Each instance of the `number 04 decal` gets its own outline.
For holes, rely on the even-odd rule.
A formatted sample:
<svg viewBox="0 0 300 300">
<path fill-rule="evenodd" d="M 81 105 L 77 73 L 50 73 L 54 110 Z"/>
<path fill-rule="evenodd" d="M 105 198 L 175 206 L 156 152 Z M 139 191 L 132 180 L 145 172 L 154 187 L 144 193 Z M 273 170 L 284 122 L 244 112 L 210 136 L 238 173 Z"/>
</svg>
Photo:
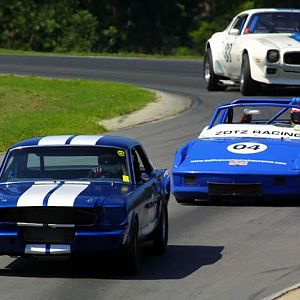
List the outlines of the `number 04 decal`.
<svg viewBox="0 0 300 300">
<path fill-rule="evenodd" d="M 243 143 L 238 143 L 230 145 L 227 148 L 228 151 L 233 153 L 246 154 L 253 154 L 265 151 L 267 149 L 267 145 L 259 143 L 245 142 Z"/>
</svg>

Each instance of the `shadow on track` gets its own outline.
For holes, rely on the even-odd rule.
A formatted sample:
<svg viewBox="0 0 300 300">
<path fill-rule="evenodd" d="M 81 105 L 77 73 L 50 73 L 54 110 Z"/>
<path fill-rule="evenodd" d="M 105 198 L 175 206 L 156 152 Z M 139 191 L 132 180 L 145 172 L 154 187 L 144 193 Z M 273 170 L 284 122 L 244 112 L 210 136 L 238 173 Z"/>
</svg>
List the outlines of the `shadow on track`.
<svg viewBox="0 0 300 300">
<path fill-rule="evenodd" d="M 300 88 L 298 87 L 284 87 L 275 86 L 271 87 L 262 87 L 260 91 L 255 97 L 259 97 L 262 96 L 267 97 L 265 96 L 276 97 L 296 97 L 300 96 Z M 226 91 L 234 92 L 238 92 L 240 95 L 239 98 L 246 97 L 246 96 L 241 95 L 238 87 L 230 87 L 226 89 L 228 90 Z"/>
<path fill-rule="evenodd" d="M 141 260 L 141 269 L 139 274 L 134 276 L 126 276 L 126 272 L 122 267 L 120 260 L 115 257 L 105 257 L 101 259 L 83 258 L 80 260 L 55 260 L 54 258 L 48 259 L 18 258 L 0 271 L 0 277 L 27 277 L 50 278 L 80 278 L 111 279 L 134 280 L 151 280 L 174 279 L 181 279 L 186 277 L 198 270 L 203 266 L 213 264 L 222 258 L 223 246 L 190 246 L 170 245 L 165 255 L 161 256 L 155 256 L 147 254 L 148 250 L 146 247 L 143 248 Z"/>
<path fill-rule="evenodd" d="M 299 199 L 282 199 L 268 200 L 254 199 L 256 200 L 250 199 L 252 200 L 246 199 L 240 199 L 236 200 L 236 199 L 202 200 L 195 200 L 194 202 L 185 204 L 180 204 L 178 205 L 191 206 L 224 206 L 228 207 L 232 206 L 241 207 L 299 207 L 300 205 L 300 196 Z"/>
</svg>

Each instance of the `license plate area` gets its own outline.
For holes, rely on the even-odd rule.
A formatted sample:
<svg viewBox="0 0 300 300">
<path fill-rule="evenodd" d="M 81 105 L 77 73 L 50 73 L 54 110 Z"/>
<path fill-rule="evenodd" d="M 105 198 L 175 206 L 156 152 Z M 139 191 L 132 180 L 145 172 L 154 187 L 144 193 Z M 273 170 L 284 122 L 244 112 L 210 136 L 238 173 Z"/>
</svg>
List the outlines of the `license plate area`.
<svg viewBox="0 0 300 300">
<path fill-rule="evenodd" d="M 64 244 L 73 244 L 74 240 L 75 231 L 74 228 L 62 228 L 40 227 L 22 227 L 21 230 L 22 239 L 24 243 L 41 243 Z"/>
<path fill-rule="evenodd" d="M 261 189 L 261 184 L 259 183 L 219 183 L 209 182 L 208 185 L 208 192 L 209 196 L 232 196 L 232 197 L 236 196 L 257 197 L 261 197 L 262 194 Z"/>
</svg>

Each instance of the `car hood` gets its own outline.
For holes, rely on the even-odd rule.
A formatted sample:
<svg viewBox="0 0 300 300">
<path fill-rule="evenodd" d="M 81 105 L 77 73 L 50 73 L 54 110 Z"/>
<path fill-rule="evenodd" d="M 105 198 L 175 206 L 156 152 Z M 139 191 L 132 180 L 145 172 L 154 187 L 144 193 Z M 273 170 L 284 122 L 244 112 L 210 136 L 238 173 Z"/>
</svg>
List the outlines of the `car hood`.
<svg viewBox="0 0 300 300">
<path fill-rule="evenodd" d="M 268 47 L 274 47 L 278 49 L 289 48 L 299 48 L 300 51 L 300 42 L 295 38 L 294 38 L 293 34 L 265 34 L 255 35 L 254 33 L 251 37 L 261 43 Z"/>
<path fill-rule="evenodd" d="M 41 181 L 39 182 L 20 182 L 4 183 L 0 184 L 0 207 L 12 207 L 16 206 L 20 207 L 29 206 L 76 207 L 84 207 L 88 208 L 99 207 L 108 204 L 116 205 L 120 204 L 120 206 L 132 191 L 132 186 L 123 184 L 107 182 L 66 182 L 47 182 Z"/>
<path fill-rule="evenodd" d="M 272 174 L 299 173 L 300 167 L 300 159 L 299 152 L 300 142 L 296 140 L 241 138 L 243 139 L 229 138 L 218 138 L 214 139 L 208 138 L 199 138 L 188 144 L 182 156 L 181 163 L 174 163 L 173 173 L 189 172 L 214 173 L 251 174 Z"/>
</svg>

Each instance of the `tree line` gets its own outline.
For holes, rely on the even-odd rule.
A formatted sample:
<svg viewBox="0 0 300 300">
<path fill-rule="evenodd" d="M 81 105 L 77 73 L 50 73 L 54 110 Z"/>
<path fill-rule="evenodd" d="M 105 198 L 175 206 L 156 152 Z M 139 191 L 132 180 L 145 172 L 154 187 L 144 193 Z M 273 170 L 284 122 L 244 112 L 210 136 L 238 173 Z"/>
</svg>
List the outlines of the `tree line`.
<svg viewBox="0 0 300 300">
<path fill-rule="evenodd" d="M 49 52 L 106 52 L 110 53 L 127 52 L 154 54 L 202 54 L 205 42 L 213 32 L 223 30 L 234 15 L 245 9 L 267 7 L 273 7 L 300 8 L 299 0 L 287 0 L 283 1 L 271 0 L 254 0 L 248 1 L 240 0 L 155 0 L 27 0 L 0 0 L 0 48 Z"/>
</svg>

